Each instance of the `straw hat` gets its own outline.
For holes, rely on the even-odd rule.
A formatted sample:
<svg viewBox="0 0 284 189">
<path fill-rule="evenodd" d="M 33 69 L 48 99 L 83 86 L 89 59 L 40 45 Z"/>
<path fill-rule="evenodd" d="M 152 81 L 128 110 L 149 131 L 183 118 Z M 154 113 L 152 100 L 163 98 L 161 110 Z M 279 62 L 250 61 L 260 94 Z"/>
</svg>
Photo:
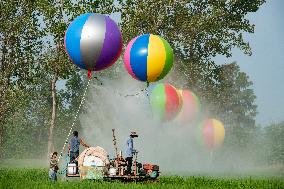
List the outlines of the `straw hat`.
<svg viewBox="0 0 284 189">
<path fill-rule="evenodd" d="M 138 137 L 138 134 L 136 132 L 132 131 L 130 134 L 130 136 L 134 137 Z"/>
</svg>

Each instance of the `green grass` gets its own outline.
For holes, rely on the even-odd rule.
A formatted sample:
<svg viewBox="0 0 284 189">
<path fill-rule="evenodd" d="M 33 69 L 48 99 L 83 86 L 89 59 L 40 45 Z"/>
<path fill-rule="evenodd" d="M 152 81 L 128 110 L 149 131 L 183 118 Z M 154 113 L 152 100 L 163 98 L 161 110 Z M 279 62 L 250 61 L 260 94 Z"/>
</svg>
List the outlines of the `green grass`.
<svg viewBox="0 0 284 189">
<path fill-rule="evenodd" d="M 149 188 L 158 189 L 160 188 L 167 189 L 178 188 L 176 189 L 189 188 L 195 189 L 198 188 L 213 188 L 213 189 L 217 188 L 221 189 L 232 188 L 248 188 L 252 189 L 257 188 L 262 189 L 266 188 L 277 189 L 284 188 L 284 181 L 283 177 L 277 178 L 220 178 L 196 176 L 185 177 L 171 176 L 164 176 L 160 177 L 160 181 L 157 183 L 123 183 L 117 182 L 95 181 L 87 181 L 89 180 L 81 181 L 59 181 L 55 183 L 51 183 L 48 178 L 48 169 L 12 169 L 2 168 L 0 171 L 0 189 L 17 188 L 21 189 L 24 188 L 66 188 L 70 189 L 75 188 L 111 188 L 115 189 L 124 188 Z"/>
</svg>

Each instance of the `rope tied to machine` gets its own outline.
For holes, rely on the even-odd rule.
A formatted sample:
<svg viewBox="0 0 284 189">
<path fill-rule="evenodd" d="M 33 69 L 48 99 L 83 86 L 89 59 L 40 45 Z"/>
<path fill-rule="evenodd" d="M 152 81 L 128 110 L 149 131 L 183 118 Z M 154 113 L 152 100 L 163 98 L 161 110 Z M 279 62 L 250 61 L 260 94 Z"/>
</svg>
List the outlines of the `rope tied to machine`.
<svg viewBox="0 0 284 189">
<path fill-rule="evenodd" d="M 58 164 L 60 161 L 60 160 L 63 155 L 64 150 L 71 134 L 74 126 L 76 122 L 80 111 L 86 99 L 86 94 L 90 84 L 91 78 L 91 76 L 90 78 L 88 73 L 88 80 L 87 85 L 84 91 L 80 104 L 76 113 L 72 124 L 69 130 L 67 137 L 60 153 L 60 155 L 58 159 Z"/>
</svg>

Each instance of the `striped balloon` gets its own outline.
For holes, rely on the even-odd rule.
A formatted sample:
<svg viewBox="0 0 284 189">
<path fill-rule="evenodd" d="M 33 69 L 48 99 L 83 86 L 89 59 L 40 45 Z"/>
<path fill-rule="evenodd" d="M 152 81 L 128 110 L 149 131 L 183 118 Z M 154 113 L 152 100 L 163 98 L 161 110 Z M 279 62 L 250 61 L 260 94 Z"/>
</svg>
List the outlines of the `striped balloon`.
<svg viewBox="0 0 284 189">
<path fill-rule="evenodd" d="M 127 46 L 124 56 L 124 64 L 129 74 L 134 78 L 141 81 L 154 82 L 159 80 L 165 77 L 172 68 L 173 60 L 173 51 L 169 44 L 166 40 L 161 37 L 157 35 L 148 34 L 144 34 L 137 37 L 131 40 Z"/>
<path fill-rule="evenodd" d="M 154 116 L 163 121 L 168 121 L 173 119 L 179 113 L 181 106 L 182 102 L 180 96 L 175 88 L 169 84 L 157 84 L 152 91 L 150 97 L 150 102 L 154 115 Z"/>
<path fill-rule="evenodd" d="M 213 149 L 218 147 L 223 143 L 225 135 L 225 131 L 223 123 L 221 121 L 214 119 L 207 119 L 200 125 L 198 133 L 199 137 L 198 137 L 201 144 L 202 144 L 208 148 L 208 149 L 213 150 Z"/>
<path fill-rule="evenodd" d="M 93 71 L 99 71 L 104 69 L 112 65 L 117 60 L 121 53 L 122 47 L 122 38 L 121 33 L 116 23 L 111 19 L 107 16 L 99 14 L 93 13 L 86 13 L 75 18 L 73 22 L 69 26 L 65 34 L 65 48 L 68 55 L 72 62 L 82 69 Z"/>
<path fill-rule="evenodd" d="M 189 90 L 178 90 L 181 96 L 182 100 L 183 101 L 181 110 L 178 116 L 177 117 L 177 121 L 183 125 L 186 125 L 194 123 L 197 120 L 199 112 L 200 112 L 200 103 L 199 99 L 194 93 Z"/>
</svg>

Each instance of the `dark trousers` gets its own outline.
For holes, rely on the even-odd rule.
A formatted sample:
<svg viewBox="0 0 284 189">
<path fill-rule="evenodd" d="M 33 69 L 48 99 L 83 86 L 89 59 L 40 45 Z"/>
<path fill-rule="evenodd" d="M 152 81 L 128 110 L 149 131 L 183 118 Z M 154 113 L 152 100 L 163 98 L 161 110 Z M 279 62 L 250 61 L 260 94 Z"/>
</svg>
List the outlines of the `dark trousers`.
<svg viewBox="0 0 284 189">
<path fill-rule="evenodd" d="M 51 169 L 49 171 L 49 177 L 52 182 L 58 181 L 57 180 L 57 172 L 55 170 Z"/>
<path fill-rule="evenodd" d="M 79 155 L 79 151 L 75 152 L 70 151 L 70 163 L 76 163 L 76 171 L 78 174 L 78 161 L 76 161 L 76 159 Z"/>
<path fill-rule="evenodd" d="M 70 163 L 75 163 L 78 161 L 74 160 L 79 156 L 79 151 L 75 152 L 70 151 Z"/>
<path fill-rule="evenodd" d="M 126 175 L 127 174 L 131 174 L 132 163 L 133 157 L 126 157 L 127 165 Z"/>
</svg>

